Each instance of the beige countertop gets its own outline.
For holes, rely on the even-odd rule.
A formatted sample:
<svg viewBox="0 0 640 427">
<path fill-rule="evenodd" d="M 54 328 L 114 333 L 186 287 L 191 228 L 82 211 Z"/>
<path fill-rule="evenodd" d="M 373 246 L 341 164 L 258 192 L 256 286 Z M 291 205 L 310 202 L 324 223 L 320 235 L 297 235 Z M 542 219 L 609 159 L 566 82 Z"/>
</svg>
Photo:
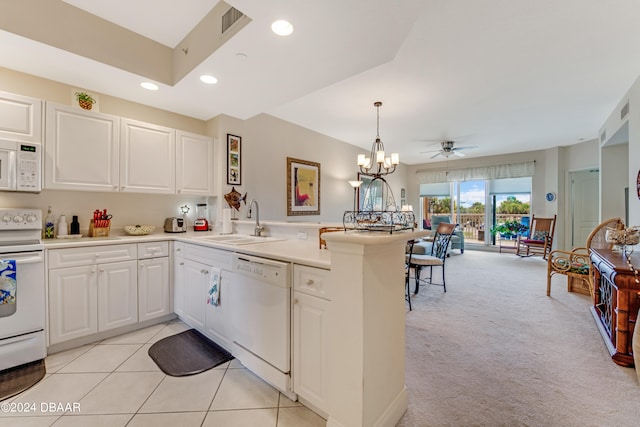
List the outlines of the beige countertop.
<svg viewBox="0 0 640 427">
<path fill-rule="evenodd" d="M 301 239 L 287 239 L 238 245 L 207 240 L 207 237 L 218 236 L 218 232 L 198 232 L 190 231 L 183 233 L 166 233 L 162 231 L 142 236 L 131 236 L 113 229 L 110 237 L 89 237 L 44 239 L 43 242 L 46 250 L 120 244 L 153 242 L 158 241 L 179 241 L 209 247 L 227 250 L 234 252 L 280 260 L 321 268 L 330 269 L 330 252 L 325 249 L 319 249 L 317 238 Z"/>
</svg>

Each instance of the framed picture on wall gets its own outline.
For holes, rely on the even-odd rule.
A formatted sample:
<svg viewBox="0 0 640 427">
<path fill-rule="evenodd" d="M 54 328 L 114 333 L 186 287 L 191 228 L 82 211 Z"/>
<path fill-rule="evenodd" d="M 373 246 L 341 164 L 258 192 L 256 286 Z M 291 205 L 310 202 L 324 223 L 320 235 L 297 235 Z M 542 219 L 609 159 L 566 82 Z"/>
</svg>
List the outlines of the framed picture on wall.
<svg viewBox="0 0 640 427">
<path fill-rule="evenodd" d="M 287 216 L 306 215 L 320 215 L 320 163 L 308 161 L 287 157 Z"/>
<path fill-rule="evenodd" d="M 241 185 L 241 137 L 227 133 L 227 185 Z"/>
</svg>

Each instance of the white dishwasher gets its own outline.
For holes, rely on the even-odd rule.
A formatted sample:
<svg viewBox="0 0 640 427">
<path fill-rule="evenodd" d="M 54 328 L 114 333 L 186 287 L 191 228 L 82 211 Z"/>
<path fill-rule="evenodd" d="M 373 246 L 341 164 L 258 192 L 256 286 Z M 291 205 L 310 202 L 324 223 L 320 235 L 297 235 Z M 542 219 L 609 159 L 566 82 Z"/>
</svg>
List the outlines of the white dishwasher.
<svg viewBox="0 0 640 427">
<path fill-rule="evenodd" d="M 289 263 L 236 253 L 233 258 L 233 270 L 235 278 L 233 289 L 231 317 L 234 330 L 234 355 L 241 363 L 294 400 L 297 398 L 292 390 L 290 370 L 291 362 L 290 335 L 291 327 L 290 300 L 291 294 L 291 267 Z"/>
</svg>

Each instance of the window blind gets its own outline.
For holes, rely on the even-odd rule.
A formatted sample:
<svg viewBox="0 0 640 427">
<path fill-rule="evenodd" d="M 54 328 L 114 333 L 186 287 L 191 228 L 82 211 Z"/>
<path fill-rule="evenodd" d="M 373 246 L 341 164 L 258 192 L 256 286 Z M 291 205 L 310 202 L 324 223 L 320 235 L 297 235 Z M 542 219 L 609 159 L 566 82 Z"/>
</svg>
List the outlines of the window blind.
<svg viewBox="0 0 640 427">
<path fill-rule="evenodd" d="M 420 183 L 425 184 L 432 183 L 455 182 L 459 182 L 477 180 L 485 180 L 509 178 L 530 177 L 534 175 L 535 169 L 535 161 L 528 162 L 469 168 L 464 169 L 442 170 L 420 170 L 416 171 Z"/>
</svg>

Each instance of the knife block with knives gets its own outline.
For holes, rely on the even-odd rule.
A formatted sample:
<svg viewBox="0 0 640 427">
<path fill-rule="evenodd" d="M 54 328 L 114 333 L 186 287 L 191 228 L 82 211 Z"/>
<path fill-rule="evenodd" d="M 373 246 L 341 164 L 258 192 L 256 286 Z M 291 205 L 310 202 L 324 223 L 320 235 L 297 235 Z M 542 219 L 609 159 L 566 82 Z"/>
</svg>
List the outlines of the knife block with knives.
<svg viewBox="0 0 640 427">
<path fill-rule="evenodd" d="M 107 210 L 105 209 L 103 210 L 95 210 L 93 214 L 93 219 L 90 221 L 88 237 L 108 237 L 110 230 L 110 226 L 112 215 L 107 214 Z"/>
</svg>

